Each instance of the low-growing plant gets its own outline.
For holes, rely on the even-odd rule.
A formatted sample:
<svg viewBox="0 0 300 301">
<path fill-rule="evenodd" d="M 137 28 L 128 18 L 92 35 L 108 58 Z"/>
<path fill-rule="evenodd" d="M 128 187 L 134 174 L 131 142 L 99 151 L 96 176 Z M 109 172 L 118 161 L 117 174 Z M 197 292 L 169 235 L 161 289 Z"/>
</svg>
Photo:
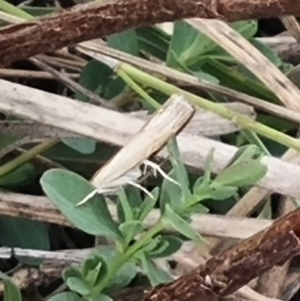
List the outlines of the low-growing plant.
<svg viewBox="0 0 300 301">
<path fill-rule="evenodd" d="M 42 188 L 49 199 L 75 227 L 87 233 L 108 238 L 113 244 L 95 248 L 94 252 L 85 261 L 78 265 L 72 265 L 63 272 L 63 279 L 71 291 L 54 296 L 50 301 L 67 300 L 98 300 L 111 300 L 110 293 L 128 285 L 141 270 L 148 278 L 152 286 L 171 281 L 171 277 L 155 265 L 155 259 L 169 257 L 180 249 L 184 241 L 188 240 L 206 243 L 204 238 L 195 230 L 191 226 L 193 214 L 198 213 L 206 214 L 209 210 L 201 202 L 212 199 L 220 201 L 236 196 L 239 188 L 253 185 L 265 175 L 267 170 L 266 166 L 260 162 L 261 156 L 258 148 L 253 145 L 241 148 L 228 165 L 217 176 L 213 176 L 213 150 L 206 161 L 206 170 L 194 183 L 190 181 L 185 167 L 181 159 L 175 138 L 168 143 L 169 156 L 172 166 L 169 176 L 178 182 L 180 186 L 164 179 L 161 188 L 157 187 L 151 191 L 154 198 L 147 196 L 143 199 L 140 191 L 132 187 L 120 187 L 116 207 L 116 216 L 113 216 L 103 195 L 96 195 L 84 206 L 76 207 L 77 202 L 93 189 L 92 185 L 86 180 L 77 174 L 63 169 L 52 169 L 44 173 L 41 179 Z M 145 221 L 155 208 L 160 212 L 156 223 L 147 229 Z M 166 230 L 176 230 L 171 234 L 166 234 Z"/>
</svg>

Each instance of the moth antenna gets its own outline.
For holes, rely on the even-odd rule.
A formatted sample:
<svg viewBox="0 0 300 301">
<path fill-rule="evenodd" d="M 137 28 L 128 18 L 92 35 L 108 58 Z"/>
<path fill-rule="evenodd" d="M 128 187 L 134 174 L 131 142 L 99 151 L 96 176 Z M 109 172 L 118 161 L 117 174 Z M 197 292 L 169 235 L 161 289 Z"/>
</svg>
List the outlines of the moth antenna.
<svg viewBox="0 0 300 301">
<path fill-rule="evenodd" d="M 140 185 L 132 181 L 128 181 L 127 184 L 129 184 L 139 189 L 145 193 L 151 198 L 154 199 L 154 196 L 146 189 Z"/>
<path fill-rule="evenodd" d="M 180 186 L 182 186 L 177 181 L 173 179 L 169 176 L 161 169 L 159 165 L 155 163 L 148 160 L 146 160 L 142 163 L 146 166 L 147 166 L 151 167 L 154 171 L 156 171 L 162 175 L 162 177 L 168 180 L 174 184 Z"/>
<path fill-rule="evenodd" d="M 98 189 L 94 189 L 93 191 L 88 194 L 85 198 L 76 204 L 76 207 L 78 207 L 86 203 L 87 202 L 92 198 L 98 193 Z"/>
</svg>

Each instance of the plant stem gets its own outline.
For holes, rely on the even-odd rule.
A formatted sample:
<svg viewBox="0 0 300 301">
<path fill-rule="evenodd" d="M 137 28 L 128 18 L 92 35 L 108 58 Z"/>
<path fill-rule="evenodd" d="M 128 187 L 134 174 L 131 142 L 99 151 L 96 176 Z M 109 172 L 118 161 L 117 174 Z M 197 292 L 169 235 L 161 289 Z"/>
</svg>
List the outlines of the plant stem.
<svg viewBox="0 0 300 301">
<path fill-rule="evenodd" d="M 116 274 L 121 267 L 133 257 L 136 252 L 140 250 L 143 246 L 147 244 L 149 240 L 151 240 L 153 236 L 154 236 L 163 230 L 164 228 L 163 224 L 161 220 L 159 220 L 156 225 L 155 225 L 142 235 L 133 245 L 129 247 L 125 253 L 121 254 L 118 255 L 109 269 L 107 274 L 101 282 L 99 286 L 95 288 L 96 293 L 99 294 L 105 288 L 106 288 L 109 283 L 109 282 Z"/>
<path fill-rule="evenodd" d="M 5 12 L 16 17 L 22 18 L 23 19 L 27 21 L 33 20 L 36 18 L 19 8 L 3 0 L 0 0 L 0 9 Z"/>
<path fill-rule="evenodd" d="M 259 138 L 256 133 L 252 133 L 254 132 L 247 130 L 249 129 L 242 129 L 241 132 L 248 141 L 253 144 L 257 146 L 264 154 L 264 155 L 269 156 L 271 155 L 267 148 L 266 147 L 263 143 Z"/>
<path fill-rule="evenodd" d="M 217 104 L 200 97 L 176 87 L 144 72 L 126 63 L 122 63 L 119 68 L 126 73 L 134 80 L 157 90 L 168 95 L 171 95 L 175 93 L 180 93 L 186 96 L 191 102 L 205 110 L 213 112 L 220 116 L 221 116 L 238 124 L 241 128 L 245 128 L 253 131 L 272 140 L 276 141 L 281 144 L 294 149 L 300 152 L 300 141 L 296 139 L 282 133 L 262 124 L 252 119 L 247 116 L 237 113 L 231 110 L 220 104 Z"/>
<path fill-rule="evenodd" d="M 161 106 L 159 103 L 146 92 L 129 77 L 126 72 L 124 72 L 121 68 L 116 70 L 118 75 L 125 81 L 130 88 L 131 88 L 145 100 L 146 100 L 149 105 L 153 108 L 155 109 L 159 109 Z"/>
<path fill-rule="evenodd" d="M 51 139 L 37 145 L 21 155 L 7 163 L 0 167 L 0 176 L 3 176 L 8 173 L 12 171 L 21 165 L 32 159 L 39 154 L 47 150 L 59 142 L 60 140 L 55 139 Z"/>
</svg>

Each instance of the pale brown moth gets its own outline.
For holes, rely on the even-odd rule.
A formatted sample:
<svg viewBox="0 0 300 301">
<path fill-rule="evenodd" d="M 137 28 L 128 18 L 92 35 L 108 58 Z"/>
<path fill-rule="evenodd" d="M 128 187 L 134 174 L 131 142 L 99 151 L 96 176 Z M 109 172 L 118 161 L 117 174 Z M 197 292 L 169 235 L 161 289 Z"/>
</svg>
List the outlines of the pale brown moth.
<svg viewBox="0 0 300 301">
<path fill-rule="evenodd" d="M 167 101 L 124 147 L 107 163 L 100 170 L 96 172 L 91 181 L 95 189 L 76 205 L 78 206 L 84 204 L 96 194 L 106 193 L 117 190 L 121 185 L 132 185 L 137 187 L 149 194 L 143 187 L 135 182 L 141 176 L 140 165 L 144 164 L 153 168 L 171 181 L 175 181 L 169 177 L 154 163 L 147 160 L 150 156 L 162 149 L 171 137 L 177 135 L 179 131 L 183 128 L 193 115 L 195 111 L 192 105 L 186 99 L 183 95 L 174 94 Z"/>
</svg>

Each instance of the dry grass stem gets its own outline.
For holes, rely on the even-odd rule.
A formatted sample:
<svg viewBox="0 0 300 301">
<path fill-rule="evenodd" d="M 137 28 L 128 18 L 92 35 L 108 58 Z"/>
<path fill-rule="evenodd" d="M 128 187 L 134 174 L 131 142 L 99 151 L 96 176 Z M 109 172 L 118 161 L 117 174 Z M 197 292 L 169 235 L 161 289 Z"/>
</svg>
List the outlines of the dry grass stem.
<svg viewBox="0 0 300 301">
<path fill-rule="evenodd" d="M 85 103 L 76 102 L 65 97 L 60 96 L 41 91 L 3 80 L 0 80 L 0 92 L 2 96 L 2 100 L 0 104 L 0 108 L 5 112 L 30 119 L 34 121 L 66 130 L 81 135 L 92 138 L 119 146 L 127 144 L 131 138 L 145 123 L 141 120 L 113 111 L 98 107 Z M 205 166 L 206 159 L 211 149 L 215 149 L 214 156 L 213 172 L 218 173 L 228 164 L 232 157 L 237 152 L 237 147 L 224 144 L 215 140 L 188 134 L 183 132 L 179 134 L 177 139 L 184 163 L 188 166 L 198 169 L 203 169 Z M 257 183 L 258 187 L 266 189 L 293 197 L 300 197 L 300 187 L 297 180 L 300 176 L 300 167 L 283 161 L 273 157 L 263 157 L 262 162 L 267 165 L 268 169 L 267 175 Z M 165 158 L 169 157 L 167 151 L 164 149 L 158 153 L 158 157 Z M 113 121 L 118 119 L 118 124 Z M 99 120 L 99 116 L 104 117 Z"/>
<path fill-rule="evenodd" d="M 44 197 L 38 197 L 20 194 L 8 193 L 0 193 L 0 206 L 1 214 L 6 216 L 27 218 L 27 219 L 51 223 L 63 226 L 73 227 L 67 219 Z M 225 216 L 195 214 L 192 219 L 192 227 L 205 236 L 234 238 L 237 239 L 242 239 L 246 238 L 271 225 L 273 221 L 265 220 L 259 220 L 251 218 L 229 218 Z M 148 228 L 154 225 L 158 221 L 160 214 L 158 210 L 153 210 L 145 221 L 145 226 Z M 107 204 L 114 219 L 117 219 L 116 209 L 114 205 Z"/>
<path fill-rule="evenodd" d="M 292 36 L 295 38 L 299 45 L 300 43 L 300 28 L 299 24 L 297 20 L 294 16 L 283 16 L 281 19 L 281 20 L 285 27 L 291 35 Z"/>
<path fill-rule="evenodd" d="M 40 71 L 34 71 L 11 69 L 0 69 L 0 78 L 19 78 L 38 79 L 56 79 L 53 75 L 48 72 Z M 71 79 L 77 80 L 81 74 L 77 73 L 66 73 L 65 75 Z"/>
<path fill-rule="evenodd" d="M 145 60 L 141 58 L 137 58 L 133 56 L 111 48 L 96 41 L 83 42 L 77 46 L 77 50 L 87 50 L 96 58 L 98 53 L 112 57 L 121 61 L 129 63 L 153 74 L 157 74 L 186 88 L 194 88 L 227 98 L 232 101 L 236 101 L 251 105 L 255 108 L 262 110 L 283 118 L 299 123 L 300 119 L 300 113 L 285 108 L 257 98 L 233 90 L 210 82 L 202 81 L 197 77 L 187 74 L 181 72 L 162 65 Z"/>
</svg>

